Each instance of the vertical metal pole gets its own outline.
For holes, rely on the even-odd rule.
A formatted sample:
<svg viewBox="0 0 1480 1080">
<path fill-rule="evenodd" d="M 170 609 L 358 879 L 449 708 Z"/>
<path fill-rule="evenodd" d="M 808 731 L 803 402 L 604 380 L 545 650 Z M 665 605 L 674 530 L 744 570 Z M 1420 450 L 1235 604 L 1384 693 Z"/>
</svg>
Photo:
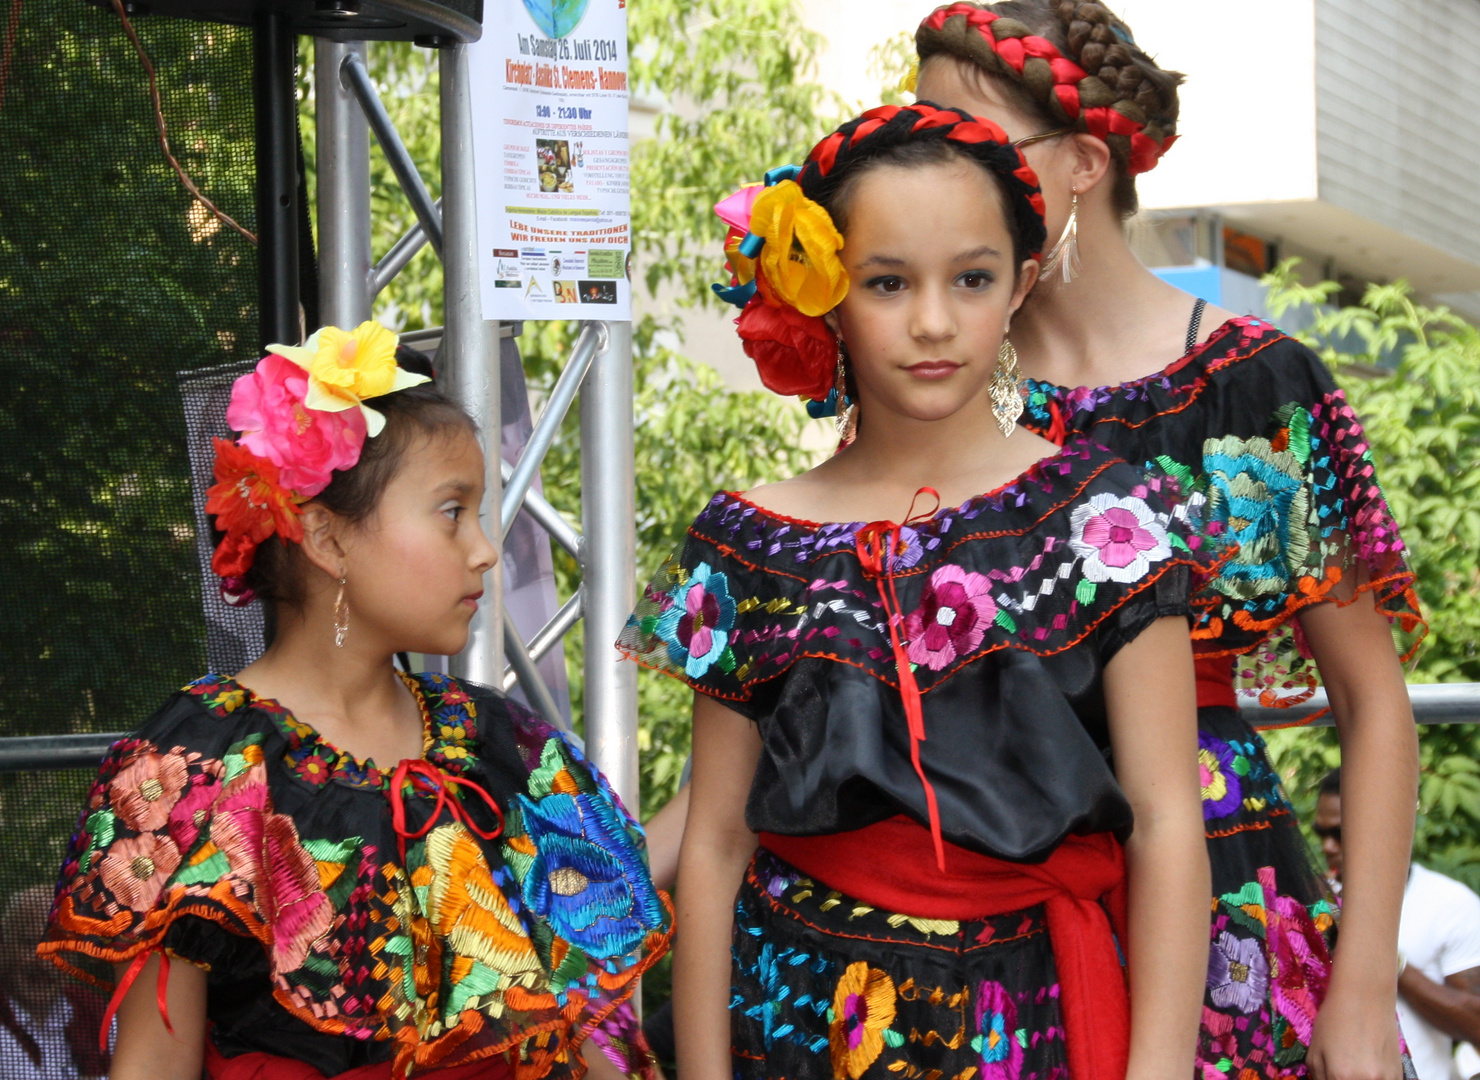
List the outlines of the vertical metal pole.
<svg viewBox="0 0 1480 1080">
<path fill-rule="evenodd" d="M 255 122 L 256 204 L 258 247 L 259 344 L 280 343 L 296 344 L 299 339 L 299 298 L 297 170 L 295 36 L 286 14 L 266 9 L 255 16 L 253 44 L 253 83 Z"/>
<path fill-rule="evenodd" d="M 614 646 L 634 605 L 636 590 L 633 382 L 631 323 L 608 323 L 605 341 L 584 381 L 580 405 L 583 538 L 582 557 L 585 598 L 584 718 L 587 754 L 609 779 L 627 807 L 636 813 L 639 805 L 636 665 L 623 659 Z"/>
<path fill-rule="evenodd" d="M 497 325 L 483 318 L 479 282 L 472 134 L 472 108 L 466 47 L 458 43 L 440 50 L 440 89 L 442 160 L 444 290 L 444 331 L 439 357 L 454 396 L 479 424 L 485 456 L 485 496 L 480 508 L 483 525 L 496 549 L 502 553 L 500 518 L 502 483 L 500 464 L 501 412 Z M 501 686 L 504 672 L 502 566 L 485 575 L 485 590 L 467 647 L 450 662 L 450 673 L 492 686 Z"/>
<path fill-rule="evenodd" d="M 344 59 L 352 53 L 365 57 L 367 48 L 363 42 L 342 43 L 315 38 L 315 70 L 318 222 L 319 240 L 320 317 L 323 323 L 350 329 L 370 317 L 369 275 L 371 270 L 369 132 L 363 113 L 340 75 Z"/>
</svg>

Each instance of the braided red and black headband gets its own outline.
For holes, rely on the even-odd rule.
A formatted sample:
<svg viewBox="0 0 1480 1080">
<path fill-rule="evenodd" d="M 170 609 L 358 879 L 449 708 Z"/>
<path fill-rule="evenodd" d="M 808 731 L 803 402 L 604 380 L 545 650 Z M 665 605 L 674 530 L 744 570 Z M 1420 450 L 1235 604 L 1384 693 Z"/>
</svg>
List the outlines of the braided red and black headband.
<svg viewBox="0 0 1480 1080">
<path fill-rule="evenodd" d="M 827 188 L 838 181 L 852 163 L 860 162 L 895 145 L 934 139 L 958 144 L 1002 179 L 1014 220 L 1014 232 L 1020 236 L 1026 252 L 1039 259 L 1045 242 L 1044 203 L 1036 175 L 999 125 L 957 109 L 938 107 L 925 101 L 906 106 L 879 106 L 844 124 L 812 149 L 796 180 L 810 199 L 821 201 Z"/>
<path fill-rule="evenodd" d="M 1025 27 L 990 10 L 972 3 L 958 2 L 934 10 L 920 25 L 920 31 L 943 31 L 948 20 L 960 18 L 981 40 L 1022 82 L 1030 82 L 1026 69 L 1034 60 L 1043 62 L 1051 78 L 1053 103 L 1068 123 L 1082 122 L 1087 133 L 1108 141 L 1112 135 L 1127 138 L 1126 171 L 1133 176 L 1153 169 L 1178 136 L 1161 132 L 1171 123 L 1139 119 L 1129 113 L 1141 110 L 1131 101 L 1082 100 L 1081 84 L 1092 77 L 1078 63 L 1064 56 L 1049 39 L 1025 32 Z M 929 54 L 922 47 L 919 58 L 926 59 Z"/>
</svg>

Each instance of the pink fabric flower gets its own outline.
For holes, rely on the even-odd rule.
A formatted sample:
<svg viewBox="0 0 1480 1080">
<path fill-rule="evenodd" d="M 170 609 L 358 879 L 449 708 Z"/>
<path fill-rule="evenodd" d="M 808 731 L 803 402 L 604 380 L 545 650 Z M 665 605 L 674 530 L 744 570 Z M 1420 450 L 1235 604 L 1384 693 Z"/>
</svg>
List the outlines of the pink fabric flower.
<svg viewBox="0 0 1480 1080">
<path fill-rule="evenodd" d="M 188 780 L 187 766 L 181 755 L 150 752 L 138 756 L 113 779 L 108 793 L 115 813 L 129 828 L 142 833 L 155 832 L 166 823 Z"/>
<path fill-rule="evenodd" d="M 939 671 L 959 656 L 969 654 L 981 644 L 987 629 L 996 617 L 997 606 L 990 593 L 990 581 L 984 576 L 947 563 L 932 573 L 924 589 L 919 607 L 906 618 L 905 633 L 909 640 L 908 655 L 911 662 Z"/>
<path fill-rule="evenodd" d="M 259 361 L 255 371 L 236 380 L 227 412 L 228 425 L 243 434 L 239 443 L 251 453 L 278 465 L 281 484 L 300 495 L 311 498 L 328 485 L 333 471 L 351 468 L 359 459 L 367 431 L 363 414 L 357 408 L 333 412 L 307 408 L 304 402 L 308 387 L 308 373 L 293 361 L 271 353 Z"/>
<path fill-rule="evenodd" d="M 119 903 L 135 912 L 146 912 L 153 907 L 168 880 L 180 863 L 180 852 L 168 837 L 147 833 L 136 837 L 117 840 L 110 847 L 99 865 L 99 872 L 110 893 Z"/>
</svg>

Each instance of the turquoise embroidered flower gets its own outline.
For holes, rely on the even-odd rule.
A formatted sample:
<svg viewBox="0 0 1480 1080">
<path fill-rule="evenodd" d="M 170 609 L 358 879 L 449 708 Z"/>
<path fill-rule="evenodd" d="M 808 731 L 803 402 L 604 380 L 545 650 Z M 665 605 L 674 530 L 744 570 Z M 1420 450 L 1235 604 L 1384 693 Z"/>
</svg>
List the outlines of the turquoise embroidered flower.
<svg viewBox="0 0 1480 1080">
<path fill-rule="evenodd" d="M 522 898 L 529 911 L 547 920 L 557 934 L 595 959 L 625 957 L 640 945 L 650 931 L 662 929 L 667 916 L 644 863 L 615 807 L 600 795 L 555 793 L 536 800 L 519 795 L 524 825 L 537 852 L 522 882 Z"/>
<path fill-rule="evenodd" d="M 1213 586 L 1226 596 L 1245 600 L 1286 591 L 1291 572 L 1300 570 L 1311 553 L 1307 525 L 1311 497 L 1305 461 L 1292 449 L 1276 450 L 1267 438 L 1240 439 L 1230 436 L 1205 443 L 1204 466 L 1210 488 L 1206 521 L 1220 523 L 1228 539 L 1237 543 L 1238 549 Z"/>
<path fill-rule="evenodd" d="M 688 581 L 675 587 L 668 595 L 668 608 L 657 618 L 655 632 L 668 646 L 668 658 L 691 678 L 702 678 L 713 665 L 724 662 L 737 615 L 736 603 L 730 596 L 725 575 L 712 569 L 707 563 L 701 562 L 693 571 Z"/>
<path fill-rule="evenodd" d="M 1001 983 L 989 980 L 983 982 L 978 990 L 976 1006 L 977 1035 L 971 1045 L 981 1055 L 983 1080 L 1018 1080 L 1021 1074 L 1024 1056 L 1023 1046 L 1016 1037 L 1017 1007 L 1012 996 Z"/>
</svg>

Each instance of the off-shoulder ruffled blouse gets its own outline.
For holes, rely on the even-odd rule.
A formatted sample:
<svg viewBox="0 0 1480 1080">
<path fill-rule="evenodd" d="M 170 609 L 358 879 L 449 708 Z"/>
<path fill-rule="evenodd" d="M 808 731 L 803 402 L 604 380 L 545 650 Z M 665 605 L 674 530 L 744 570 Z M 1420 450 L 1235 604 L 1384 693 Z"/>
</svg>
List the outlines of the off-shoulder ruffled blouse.
<svg viewBox="0 0 1480 1080">
<path fill-rule="evenodd" d="M 603 778 L 562 735 L 496 692 L 431 673 L 407 679 L 423 705 L 427 762 L 445 776 L 476 784 L 490 795 L 493 807 L 466 786 L 442 785 L 459 810 L 439 809 L 436 797 L 403 786 L 406 820 L 400 835 L 392 823 L 391 775 L 340 752 L 278 705 L 221 676 L 208 676 L 176 693 L 136 734 L 115 744 L 106 757 L 67 855 L 44 952 L 72 973 L 111 989 L 115 965 L 156 948 L 207 968 L 211 1037 L 225 1057 L 256 1051 L 297 1058 L 330 1075 L 392 1058 L 398 1075 L 507 1053 L 520 1079 L 569 1074 L 584 1067 L 575 1049 L 635 988 L 635 981 L 668 947 L 670 915 L 646 871 L 642 834 Z"/>
<path fill-rule="evenodd" d="M 920 746 L 923 768 L 936 790 L 943 839 L 977 852 L 1014 861 L 1042 861 L 1069 834 L 1128 831 L 1132 813 L 1111 771 L 1102 694 L 1102 671 L 1119 650 L 1159 617 L 1190 615 L 1190 571 L 1202 562 L 1162 483 L 1081 438 L 1002 488 L 901 530 L 905 548 L 891 562 L 902 632 L 922 697 L 925 738 Z M 751 830 L 794 837 L 854 830 L 902 813 L 923 824 L 929 819 L 922 784 L 911 763 L 909 734 L 879 581 L 865 573 L 856 546 L 862 523 L 818 524 L 780 516 L 729 492 L 716 495 L 689 529 L 685 546 L 649 584 L 618 645 L 637 661 L 678 678 L 757 722 L 763 748 L 745 813 Z"/>
<path fill-rule="evenodd" d="M 1267 705 L 1287 704 L 1308 697 L 1317 679 L 1293 615 L 1313 604 L 1348 600 L 1367 590 L 1401 635 L 1404 653 L 1411 654 L 1426 629 L 1415 594 L 1405 546 L 1381 488 L 1361 424 L 1324 363 L 1315 353 L 1265 320 L 1247 317 L 1228 320 L 1203 343 L 1160 373 L 1116 386 L 1069 389 L 1027 379 L 1024 425 L 1054 440 L 1086 435 L 1132 463 L 1165 470 L 1180 479 L 1195 512 L 1191 515 L 1208 546 L 1221 546 L 1232 555 L 1201 597 L 1195 633 L 1201 655 L 1232 657 L 1238 686 L 1260 691 Z"/>
</svg>

